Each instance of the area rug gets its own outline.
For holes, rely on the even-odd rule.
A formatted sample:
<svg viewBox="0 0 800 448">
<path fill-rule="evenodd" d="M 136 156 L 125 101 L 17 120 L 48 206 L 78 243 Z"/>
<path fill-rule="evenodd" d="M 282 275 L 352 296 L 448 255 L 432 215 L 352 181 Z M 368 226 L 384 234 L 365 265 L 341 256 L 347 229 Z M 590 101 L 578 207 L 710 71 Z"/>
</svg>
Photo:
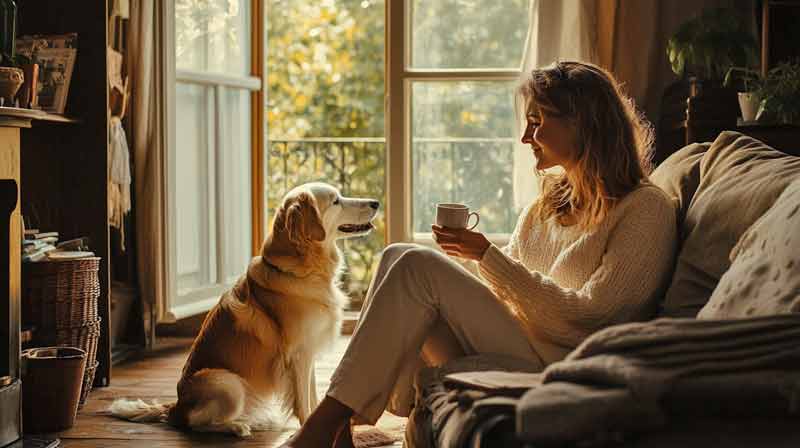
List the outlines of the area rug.
<svg viewBox="0 0 800 448">
<path fill-rule="evenodd" d="M 353 433 L 354 445 L 358 448 L 369 448 L 399 446 L 403 439 L 407 419 L 394 416 L 386 412 L 380 419 L 375 426 L 363 425 L 354 426 Z"/>
</svg>

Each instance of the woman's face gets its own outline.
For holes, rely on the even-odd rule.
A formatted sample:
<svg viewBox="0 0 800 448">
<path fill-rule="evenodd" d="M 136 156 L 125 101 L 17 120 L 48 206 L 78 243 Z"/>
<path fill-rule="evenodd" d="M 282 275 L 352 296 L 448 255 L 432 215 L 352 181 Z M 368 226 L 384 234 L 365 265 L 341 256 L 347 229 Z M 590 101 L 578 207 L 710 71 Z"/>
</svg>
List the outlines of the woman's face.
<svg viewBox="0 0 800 448">
<path fill-rule="evenodd" d="M 537 160 L 536 168 L 541 171 L 558 165 L 568 170 L 576 153 L 575 134 L 574 126 L 566 118 L 556 116 L 540 109 L 534 105 L 530 105 L 526 117 L 527 125 L 521 140 L 523 144 L 530 145 Z"/>
</svg>

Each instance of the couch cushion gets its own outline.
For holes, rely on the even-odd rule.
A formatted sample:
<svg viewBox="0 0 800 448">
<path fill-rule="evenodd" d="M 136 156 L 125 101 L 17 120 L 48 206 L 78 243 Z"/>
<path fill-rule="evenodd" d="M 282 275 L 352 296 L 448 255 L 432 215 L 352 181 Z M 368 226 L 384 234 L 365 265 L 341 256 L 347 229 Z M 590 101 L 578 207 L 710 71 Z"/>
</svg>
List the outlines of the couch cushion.
<svg viewBox="0 0 800 448">
<path fill-rule="evenodd" d="M 800 179 L 788 186 L 770 209 L 744 233 L 731 253 L 731 266 L 722 277 L 706 306 L 701 309 L 698 318 L 718 319 L 800 312 Z"/>
<path fill-rule="evenodd" d="M 679 236 L 682 241 L 673 278 L 666 294 L 661 312 L 661 316 L 680 317 L 694 317 L 705 304 L 722 276 L 730 265 L 729 254 L 741 235 L 770 207 L 788 184 L 800 177 L 800 158 L 784 154 L 759 141 L 736 132 L 727 131 L 720 134 L 697 161 L 702 145 L 682 150 L 683 159 L 671 161 L 671 164 L 659 169 L 654 175 L 660 185 L 680 200 L 690 200 L 683 219 L 680 223 Z M 699 170 L 699 179 L 695 193 L 691 194 L 694 171 Z M 671 168 L 676 176 L 683 176 L 680 181 L 667 174 Z"/>
<path fill-rule="evenodd" d="M 711 145 L 710 141 L 705 143 L 694 143 L 686 146 L 673 154 L 660 164 L 650 177 L 651 181 L 676 200 L 678 213 L 677 220 L 680 224 L 685 218 L 686 212 L 700 181 L 700 161 Z"/>
</svg>

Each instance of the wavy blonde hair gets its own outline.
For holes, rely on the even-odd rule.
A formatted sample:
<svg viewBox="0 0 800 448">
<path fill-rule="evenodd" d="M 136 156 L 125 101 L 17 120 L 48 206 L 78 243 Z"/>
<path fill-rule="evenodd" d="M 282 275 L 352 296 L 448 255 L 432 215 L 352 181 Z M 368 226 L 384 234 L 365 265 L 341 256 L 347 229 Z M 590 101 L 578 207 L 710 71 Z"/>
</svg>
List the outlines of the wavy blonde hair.
<svg viewBox="0 0 800 448">
<path fill-rule="evenodd" d="M 652 126 L 637 109 L 632 101 L 623 91 L 619 83 L 607 70 L 589 63 L 577 62 L 558 62 L 547 67 L 533 70 L 521 83 L 517 90 L 517 100 L 524 105 L 526 113 L 534 107 L 547 113 L 567 119 L 575 130 L 576 154 L 571 155 L 571 168 L 560 174 L 539 173 L 542 177 L 542 192 L 537 207 L 538 215 L 543 221 L 553 217 L 562 225 L 577 224 L 586 230 L 602 222 L 617 202 L 647 179 L 652 168 L 650 160 L 653 142 Z"/>
</svg>

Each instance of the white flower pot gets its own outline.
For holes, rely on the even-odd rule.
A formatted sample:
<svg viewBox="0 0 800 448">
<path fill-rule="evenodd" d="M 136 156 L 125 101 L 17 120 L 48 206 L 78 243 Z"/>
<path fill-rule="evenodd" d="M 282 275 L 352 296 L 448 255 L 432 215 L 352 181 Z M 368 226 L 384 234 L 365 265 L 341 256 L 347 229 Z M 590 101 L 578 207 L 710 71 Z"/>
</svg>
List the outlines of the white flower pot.
<svg viewBox="0 0 800 448">
<path fill-rule="evenodd" d="M 759 114 L 759 110 L 761 99 L 755 92 L 738 92 L 738 100 L 740 107 L 743 122 L 751 122 L 756 120 Z"/>
</svg>

